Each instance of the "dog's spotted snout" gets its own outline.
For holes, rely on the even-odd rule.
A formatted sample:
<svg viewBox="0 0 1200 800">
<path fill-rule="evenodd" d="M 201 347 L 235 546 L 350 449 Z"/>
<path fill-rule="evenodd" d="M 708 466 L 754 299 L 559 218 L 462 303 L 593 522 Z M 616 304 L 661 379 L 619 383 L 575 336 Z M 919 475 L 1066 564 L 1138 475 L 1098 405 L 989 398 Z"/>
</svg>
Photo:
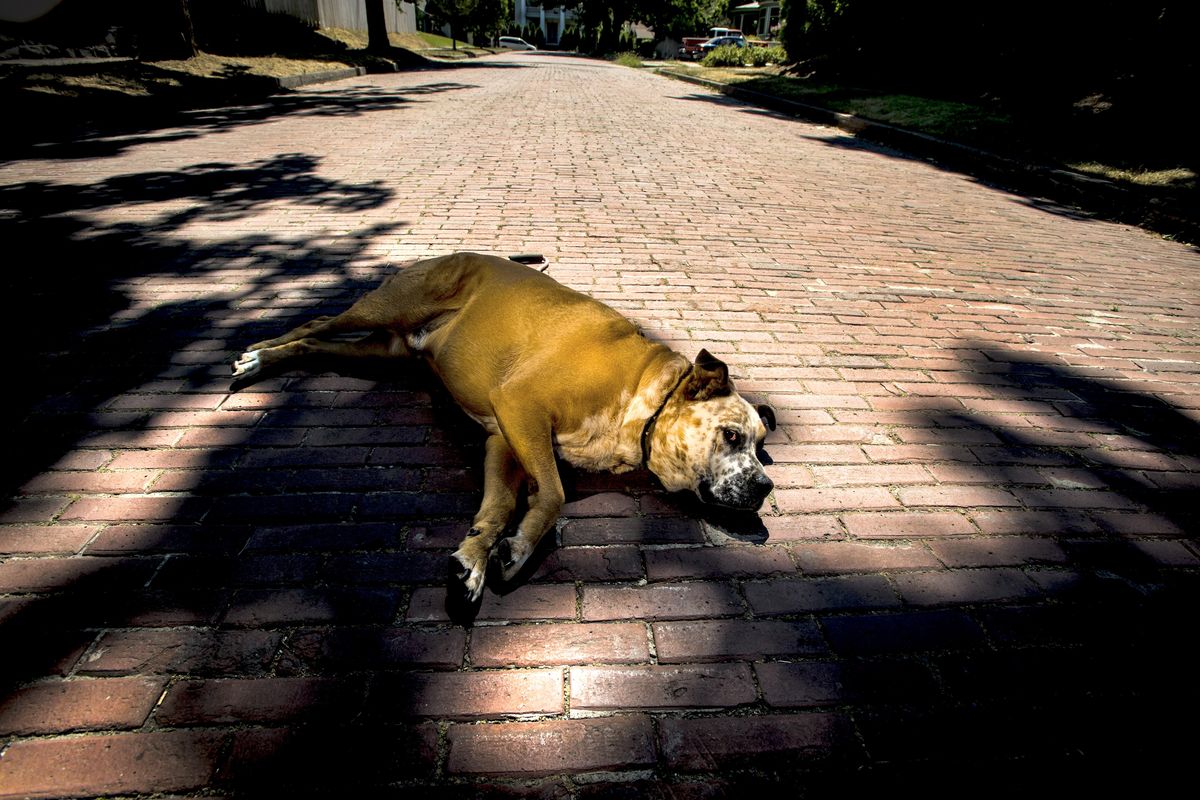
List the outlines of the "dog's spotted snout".
<svg viewBox="0 0 1200 800">
<path fill-rule="evenodd" d="M 764 473 L 758 473 L 755 477 L 752 486 L 752 490 L 757 498 L 760 502 L 766 498 L 774 488 L 773 481 Z"/>
</svg>

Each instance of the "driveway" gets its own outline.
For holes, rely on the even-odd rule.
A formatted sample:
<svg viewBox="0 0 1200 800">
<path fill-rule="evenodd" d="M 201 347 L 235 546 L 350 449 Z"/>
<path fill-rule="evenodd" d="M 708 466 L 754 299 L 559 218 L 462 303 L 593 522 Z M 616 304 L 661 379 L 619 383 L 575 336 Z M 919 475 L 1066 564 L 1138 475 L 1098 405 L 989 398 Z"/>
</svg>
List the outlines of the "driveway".
<svg viewBox="0 0 1200 800">
<path fill-rule="evenodd" d="M 1177 729 L 1199 710 L 1190 643 L 1198 594 L 1196 501 L 1200 469 L 1200 251 L 979 182 L 936 165 L 644 72 L 572 57 L 511 53 L 452 68 L 319 84 L 259 105 L 190 113 L 166 126 L 93 132 L 0 159 L 0 220 L 9 358 L 0 559 L 0 797 L 171 796 L 705 797 L 908 790 L 932 794 L 1110 790 L 1129 779 L 1142 793 L 1183 774 L 1195 754 Z M 518 585 L 489 592 L 473 628 L 451 624 L 444 610 L 443 566 L 480 500 L 482 436 L 420 369 L 288 375 L 230 394 L 229 359 L 245 344 L 343 306 L 406 261 L 460 249 L 546 255 L 549 275 L 611 304 L 689 357 L 703 347 L 727 359 L 742 392 L 775 405 L 780 425 L 766 443 L 776 490 L 759 519 L 720 517 L 640 476 L 568 475 L 568 507 L 534 572 Z"/>
</svg>

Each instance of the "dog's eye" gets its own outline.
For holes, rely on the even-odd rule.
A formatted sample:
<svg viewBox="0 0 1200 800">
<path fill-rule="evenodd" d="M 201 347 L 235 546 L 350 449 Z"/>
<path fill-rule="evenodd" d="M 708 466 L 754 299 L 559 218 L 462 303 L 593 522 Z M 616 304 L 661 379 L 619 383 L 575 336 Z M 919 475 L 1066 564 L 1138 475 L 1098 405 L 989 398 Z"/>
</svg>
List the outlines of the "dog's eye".
<svg viewBox="0 0 1200 800">
<path fill-rule="evenodd" d="M 726 442 L 732 446 L 736 446 L 740 444 L 742 440 L 742 436 L 740 432 L 734 429 L 727 429 L 729 428 L 723 430 L 723 437 Z"/>
</svg>

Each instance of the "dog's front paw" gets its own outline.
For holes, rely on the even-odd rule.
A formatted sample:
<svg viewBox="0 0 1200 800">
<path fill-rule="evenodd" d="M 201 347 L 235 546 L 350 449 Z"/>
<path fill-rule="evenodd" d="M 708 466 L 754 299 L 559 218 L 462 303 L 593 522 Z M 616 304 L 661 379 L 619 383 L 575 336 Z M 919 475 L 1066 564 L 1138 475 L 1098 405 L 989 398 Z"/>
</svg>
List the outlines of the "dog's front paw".
<svg viewBox="0 0 1200 800">
<path fill-rule="evenodd" d="M 491 554 L 491 560 L 504 582 L 511 581 L 520 571 L 528 559 L 530 554 L 529 547 L 525 539 L 518 534 L 500 540 Z"/>
<path fill-rule="evenodd" d="M 460 602 L 467 604 L 474 604 L 480 601 L 484 588 L 486 563 L 472 559 L 472 557 L 460 549 L 448 558 L 448 591 L 453 595 L 457 595 Z"/>
<path fill-rule="evenodd" d="M 262 362 L 259 353 L 261 352 L 256 349 L 245 351 L 235 362 L 233 368 L 233 377 L 239 379 L 244 379 L 253 376 L 262 370 Z"/>
</svg>

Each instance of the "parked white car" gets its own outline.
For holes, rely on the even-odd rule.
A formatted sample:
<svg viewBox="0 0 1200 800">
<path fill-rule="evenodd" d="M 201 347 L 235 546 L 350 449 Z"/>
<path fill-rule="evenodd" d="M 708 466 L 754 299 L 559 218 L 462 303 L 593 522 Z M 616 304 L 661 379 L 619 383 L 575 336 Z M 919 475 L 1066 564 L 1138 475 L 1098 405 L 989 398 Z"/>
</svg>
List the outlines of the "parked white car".
<svg viewBox="0 0 1200 800">
<path fill-rule="evenodd" d="M 499 37 L 499 47 L 517 50 L 537 50 L 535 46 L 518 37 L 504 36 Z"/>
</svg>

